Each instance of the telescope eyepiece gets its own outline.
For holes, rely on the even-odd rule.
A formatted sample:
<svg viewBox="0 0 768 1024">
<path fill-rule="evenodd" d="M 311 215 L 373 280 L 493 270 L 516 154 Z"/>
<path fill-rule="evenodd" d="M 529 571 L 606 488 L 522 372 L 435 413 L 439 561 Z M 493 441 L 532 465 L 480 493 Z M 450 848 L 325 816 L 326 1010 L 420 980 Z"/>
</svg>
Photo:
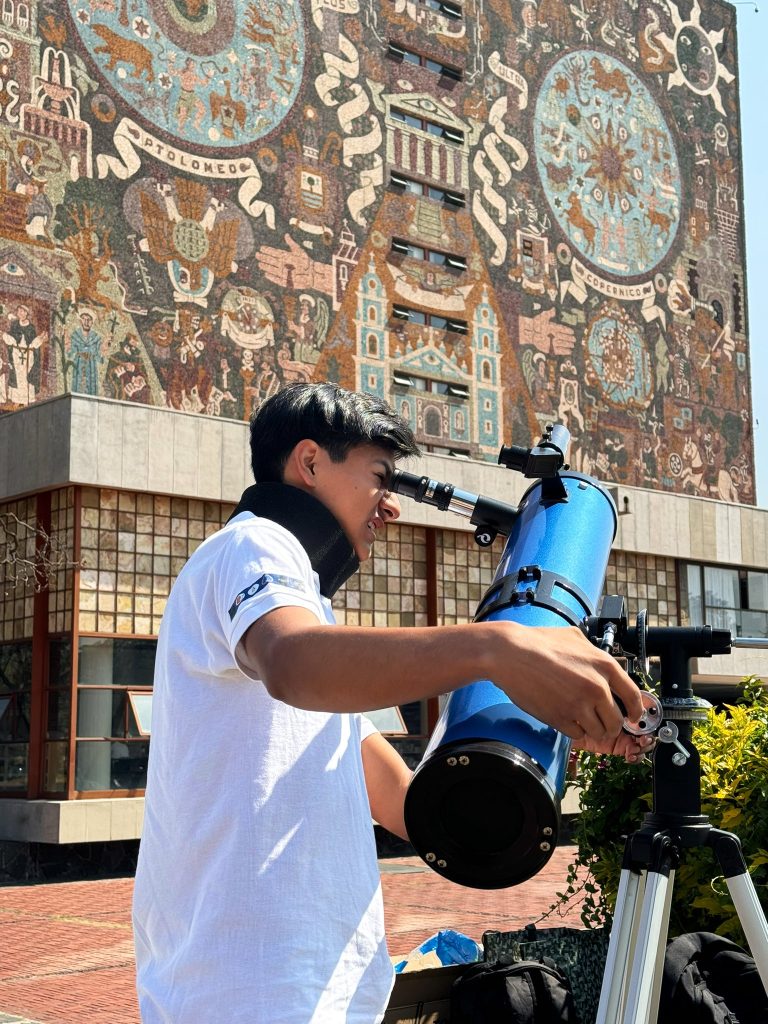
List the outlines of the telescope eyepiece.
<svg viewBox="0 0 768 1024">
<path fill-rule="evenodd" d="M 570 433 L 566 427 L 561 424 L 553 424 L 548 426 L 539 444 L 529 449 L 514 445 L 502 445 L 498 459 L 499 464 L 522 473 L 527 478 L 549 479 L 556 476 L 561 469 L 565 468 L 565 460 L 570 441 Z"/>
<path fill-rule="evenodd" d="M 392 477 L 391 488 L 392 492 L 405 495 L 419 503 L 423 502 L 444 511 L 449 508 L 455 489 L 452 484 L 433 480 L 426 476 L 419 476 L 399 470 L 395 470 Z"/>
</svg>

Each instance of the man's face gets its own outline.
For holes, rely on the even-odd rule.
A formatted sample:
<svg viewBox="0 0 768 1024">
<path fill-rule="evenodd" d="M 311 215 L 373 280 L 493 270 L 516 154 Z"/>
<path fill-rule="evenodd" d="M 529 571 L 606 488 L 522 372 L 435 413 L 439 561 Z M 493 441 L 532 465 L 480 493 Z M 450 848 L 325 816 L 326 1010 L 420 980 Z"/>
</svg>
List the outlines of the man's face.
<svg viewBox="0 0 768 1024">
<path fill-rule="evenodd" d="M 342 463 L 334 463 L 323 449 L 319 449 L 314 466 L 315 487 L 314 494 L 335 515 L 361 562 L 370 558 L 376 537 L 390 521 L 400 517 L 400 504 L 398 498 L 389 491 L 395 461 L 388 450 L 375 445 L 364 444 L 352 449 Z"/>
</svg>

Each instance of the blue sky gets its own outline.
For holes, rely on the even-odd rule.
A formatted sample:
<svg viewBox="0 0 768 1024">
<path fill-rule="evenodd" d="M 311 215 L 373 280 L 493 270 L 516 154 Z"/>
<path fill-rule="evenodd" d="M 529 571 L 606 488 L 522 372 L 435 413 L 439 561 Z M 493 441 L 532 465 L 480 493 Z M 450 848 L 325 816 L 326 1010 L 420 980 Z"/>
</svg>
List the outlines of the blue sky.
<svg viewBox="0 0 768 1024">
<path fill-rule="evenodd" d="M 747 252 L 747 285 L 757 492 L 757 505 L 768 508 L 768 139 L 765 134 L 768 127 L 768 0 L 762 9 L 758 3 L 741 3 L 736 5 L 738 30 L 739 76 L 744 174 L 744 198 Z"/>
</svg>

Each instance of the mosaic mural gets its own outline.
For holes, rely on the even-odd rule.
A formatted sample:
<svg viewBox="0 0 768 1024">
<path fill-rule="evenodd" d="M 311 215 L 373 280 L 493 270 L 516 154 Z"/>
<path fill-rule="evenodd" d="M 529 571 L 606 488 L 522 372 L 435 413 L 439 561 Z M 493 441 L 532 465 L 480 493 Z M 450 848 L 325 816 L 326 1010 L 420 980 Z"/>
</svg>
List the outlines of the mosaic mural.
<svg viewBox="0 0 768 1024">
<path fill-rule="evenodd" d="M 574 468 L 615 481 L 747 503 L 754 501 L 734 10 L 718 0 L 574 0 L 64 0 L 0 0 L 0 411 L 69 391 L 241 420 L 290 380 L 330 379 L 380 394 L 409 419 L 425 449 L 494 460 L 501 442 L 531 443 L 552 420 L 570 427 Z"/>
</svg>

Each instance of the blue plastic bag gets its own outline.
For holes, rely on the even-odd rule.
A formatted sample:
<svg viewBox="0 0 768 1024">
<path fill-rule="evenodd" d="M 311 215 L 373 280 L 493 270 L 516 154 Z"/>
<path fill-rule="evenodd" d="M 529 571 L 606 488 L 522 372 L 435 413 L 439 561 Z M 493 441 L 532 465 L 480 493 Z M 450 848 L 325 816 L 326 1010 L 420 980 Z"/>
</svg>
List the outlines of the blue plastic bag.
<svg viewBox="0 0 768 1024">
<path fill-rule="evenodd" d="M 420 944 L 403 960 L 394 965 L 395 973 L 402 973 L 443 966 L 472 963 L 482 959 L 483 951 L 482 946 L 468 936 L 453 930 L 447 929 L 439 931 Z"/>
</svg>

